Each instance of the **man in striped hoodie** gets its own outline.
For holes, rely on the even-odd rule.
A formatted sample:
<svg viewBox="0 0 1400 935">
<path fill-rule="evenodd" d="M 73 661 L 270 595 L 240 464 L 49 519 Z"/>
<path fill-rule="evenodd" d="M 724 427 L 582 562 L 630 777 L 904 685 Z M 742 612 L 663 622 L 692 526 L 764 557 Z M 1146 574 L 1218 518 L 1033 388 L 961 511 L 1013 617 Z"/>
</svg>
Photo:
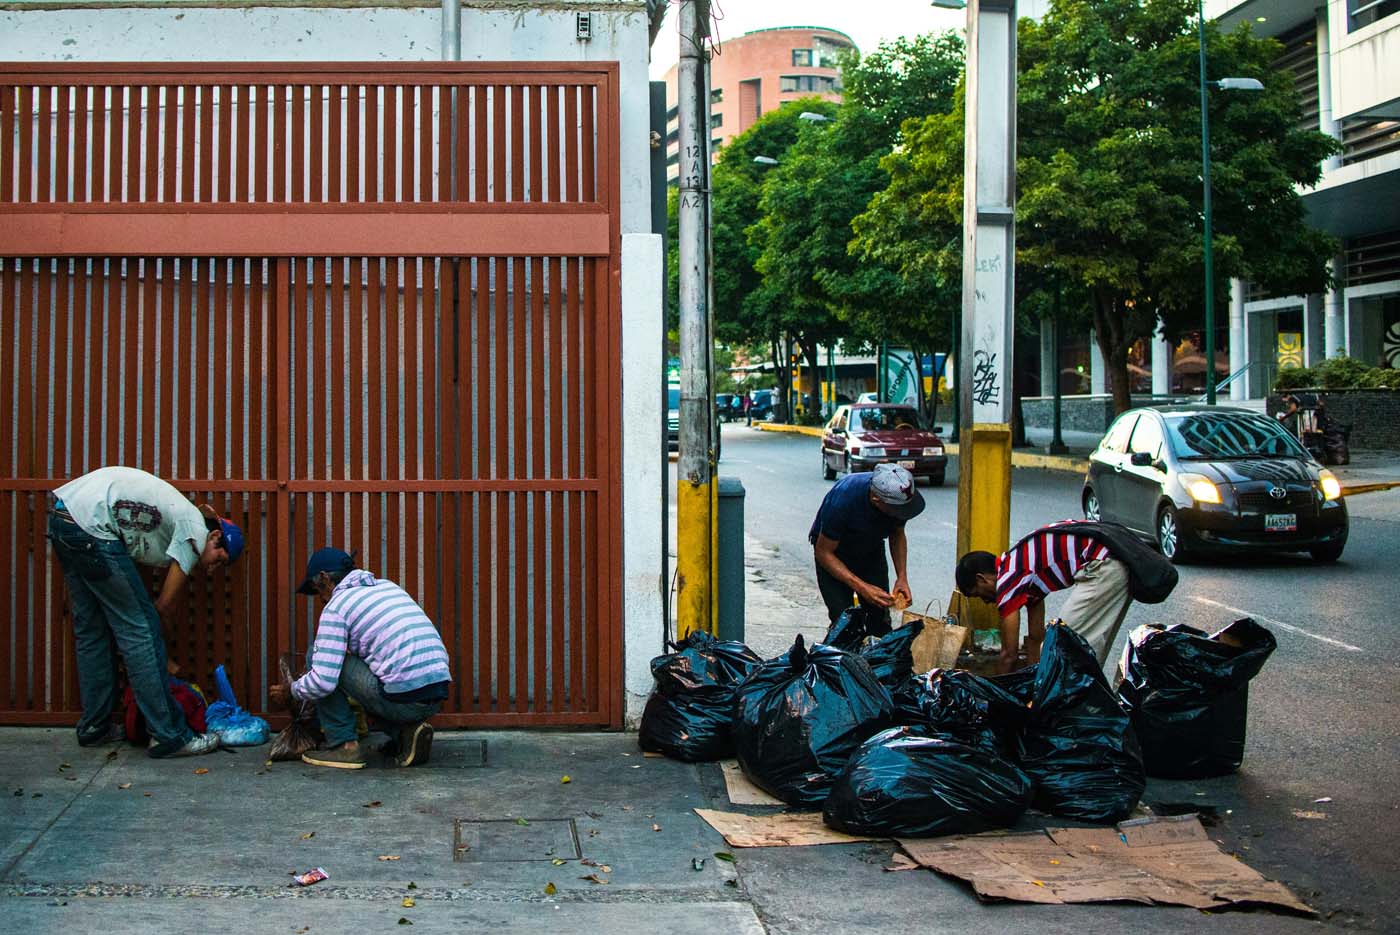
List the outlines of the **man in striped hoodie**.
<svg viewBox="0 0 1400 935">
<path fill-rule="evenodd" d="M 344 769 L 362 769 L 367 761 L 356 731 L 356 717 L 348 701 L 356 700 L 370 717 L 386 725 L 395 741 L 396 762 L 405 768 L 428 760 L 433 732 L 427 720 L 441 708 L 451 681 L 447 651 L 435 626 L 414 599 L 399 586 L 355 567 L 353 555 L 334 548 L 322 548 L 312 555 L 298 593 L 316 596 L 322 605 L 308 671 L 288 686 L 276 685 L 270 692 L 273 703 L 285 706 L 290 697 L 315 703 L 326 738 L 325 749 L 307 752 L 301 757 L 307 764 Z"/>
</svg>

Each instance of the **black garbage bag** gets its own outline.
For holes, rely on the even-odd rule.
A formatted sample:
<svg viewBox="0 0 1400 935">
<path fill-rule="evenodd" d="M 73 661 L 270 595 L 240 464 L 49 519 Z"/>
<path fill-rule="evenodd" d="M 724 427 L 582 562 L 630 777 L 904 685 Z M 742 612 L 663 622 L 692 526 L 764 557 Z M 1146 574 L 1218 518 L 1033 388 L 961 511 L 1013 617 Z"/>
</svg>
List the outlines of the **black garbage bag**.
<svg viewBox="0 0 1400 935">
<path fill-rule="evenodd" d="M 935 669 L 923 675 L 916 675 L 906 681 L 894 695 L 897 717 L 902 723 L 927 726 L 941 734 L 988 747 L 1005 755 L 1013 755 L 1017 749 L 1018 738 L 1030 715 L 1027 704 L 1033 669 L 995 678 L 982 677 L 964 670 Z"/>
<path fill-rule="evenodd" d="M 1246 738 L 1249 681 L 1257 675 L 1278 644 L 1271 632 L 1253 620 L 1245 617 L 1211 636 L 1185 625 L 1139 627 L 1129 637 L 1123 660 L 1124 679 L 1119 686 L 1119 697 L 1129 707 L 1148 776 L 1167 778 L 1203 778 L 1235 772 L 1242 763 Z"/>
<path fill-rule="evenodd" d="M 877 679 L 892 692 L 899 689 L 912 675 L 914 666 L 912 648 L 914 641 L 922 632 L 924 625 L 923 621 L 915 620 L 891 631 L 886 635 L 860 649 L 859 653 L 869 664 Z"/>
<path fill-rule="evenodd" d="M 835 782 L 822 810 L 825 824 L 851 834 L 911 837 L 977 833 L 1013 825 L 1030 805 L 1033 789 L 1031 780 L 1011 762 L 991 749 L 937 734 L 932 728 L 904 726 L 886 730 L 865 741 L 855 752 Z"/>
<path fill-rule="evenodd" d="M 832 623 L 823 639 L 822 644 L 847 651 L 857 651 L 863 647 L 867 639 L 880 639 L 891 632 L 891 625 L 888 610 L 874 606 L 854 605 L 839 615 L 836 621 Z"/>
<path fill-rule="evenodd" d="M 893 705 L 889 692 L 879 683 L 864 658 L 820 643 L 808 649 L 800 635 L 789 652 L 758 667 L 737 690 L 734 736 L 738 759 L 748 779 L 791 806 L 819 808 L 830 790 L 831 784 L 858 744 L 893 723 Z"/>
<path fill-rule="evenodd" d="M 719 760 L 733 755 L 732 729 L 736 688 L 763 660 L 742 643 L 718 640 L 703 631 L 696 631 L 674 646 L 675 652 L 654 658 L 650 664 L 656 686 L 644 709 L 638 739 L 641 749 L 688 762 Z"/>
<path fill-rule="evenodd" d="M 1030 716 L 1020 735 L 1018 763 L 1036 784 L 1035 807 L 1059 816 L 1097 823 L 1113 823 L 1130 817 L 1147 781 L 1139 747 L 1129 716 L 1105 679 L 1094 654 L 1083 637 L 1062 624 L 1048 625 L 1032 690 Z"/>
</svg>

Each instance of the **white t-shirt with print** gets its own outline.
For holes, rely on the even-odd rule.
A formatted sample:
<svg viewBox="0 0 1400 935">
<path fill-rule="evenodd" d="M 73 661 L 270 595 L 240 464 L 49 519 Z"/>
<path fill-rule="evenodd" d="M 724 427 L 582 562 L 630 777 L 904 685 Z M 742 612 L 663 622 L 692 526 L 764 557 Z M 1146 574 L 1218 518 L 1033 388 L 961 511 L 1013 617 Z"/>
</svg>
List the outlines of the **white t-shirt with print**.
<svg viewBox="0 0 1400 935">
<path fill-rule="evenodd" d="M 163 567 L 175 560 L 187 575 L 193 572 L 209 534 L 201 511 L 171 484 L 147 472 L 132 468 L 113 466 L 99 469 L 77 478 L 57 490 L 56 494 L 79 527 L 95 538 L 123 541 L 132 560 L 141 565 Z"/>
</svg>

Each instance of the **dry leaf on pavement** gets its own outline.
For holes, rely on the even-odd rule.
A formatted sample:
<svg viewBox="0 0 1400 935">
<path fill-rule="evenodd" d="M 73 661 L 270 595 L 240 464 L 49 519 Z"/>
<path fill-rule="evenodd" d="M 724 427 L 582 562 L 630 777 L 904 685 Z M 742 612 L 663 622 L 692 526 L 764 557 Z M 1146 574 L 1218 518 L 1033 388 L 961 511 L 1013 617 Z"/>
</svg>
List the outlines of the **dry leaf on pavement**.
<svg viewBox="0 0 1400 935">
<path fill-rule="evenodd" d="M 118 784 L 118 788 L 122 790 L 126 790 L 131 789 L 132 785 L 131 781 L 126 783 Z"/>
<path fill-rule="evenodd" d="M 572 780 L 569 775 L 563 775 L 560 780 L 561 784 L 570 784 Z"/>
<path fill-rule="evenodd" d="M 413 908 L 415 905 L 415 900 L 411 897 L 404 897 L 401 903 L 402 907 L 407 908 Z"/>
<path fill-rule="evenodd" d="M 596 884 L 600 884 L 607 885 L 610 881 L 601 878 L 595 873 L 585 876 L 581 876 L 580 879 Z"/>
<path fill-rule="evenodd" d="M 194 775 L 204 775 L 209 773 L 209 769 L 204 767 L 199 767 L 194 770 Z"/>
<path fill-rule="evenodd" d="M 1326 813 L 1309 810 L 1302 810 L 1294 809 L 1292 812 L 1293 816 L 1300 819 L 1315 820 L 1325 820 L 1327 817 Z"/>
<path fill-rule="evenodd" d="M 400 855 L 379 855 L 377 858 L 378 861 L 397 861 L 401 859 Z"/>
<path fill-rule="evenodd" d="M 555 866 L 561 866 L 567 862 L 563 859 L 559 858 L 555 858 L 550 862 Z"/>
<path fill-rule="evenodd" d="M 304 833 L 299 837 L 303 840 L 308 840 L 314 838 L 316 831 L 312 831 Z"/>
<path fill-rule="evenodd" d="M 655 832 L 659 832 L 662 830 L 660 825 L 654 823 L 652 826 L 652 830 Z"/>
<path fill-rule="evenodd" d="M 544 893 L 547 895 L 555 895 L 557 892 L 557 888 L 553 882 L 548 882 L 544 888 Z"/>
<path fill-rule="evenodd" d="M 378 808 L 382 806 L 382 801 L 377 800 L 366 803 L 361 806 L 367 808 Z"/>
</svg>

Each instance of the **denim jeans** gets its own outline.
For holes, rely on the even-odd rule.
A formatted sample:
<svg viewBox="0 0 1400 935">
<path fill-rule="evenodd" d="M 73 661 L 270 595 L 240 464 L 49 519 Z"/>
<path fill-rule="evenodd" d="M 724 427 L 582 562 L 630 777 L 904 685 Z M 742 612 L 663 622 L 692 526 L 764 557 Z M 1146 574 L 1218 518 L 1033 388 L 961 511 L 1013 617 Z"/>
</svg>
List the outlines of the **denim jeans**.
<svg viewBox="0 0 1400 935">
<path fill-rule="evenodd" d="M 316 701 L 319 718 L 326 737 L 326 748 L 332 748 L 356 739 L 356 717 L 348 699 L 353 699 L 364 708 L 367 715 L 394 727 L 412 724 L 428 719 L 441 708 L 441 702 L 396 702 L 384 697 L 382 683 L 363 660 L 356 656 L 346 654 L 337 687 L 330 695 Z"/>
<path fill-rule="evenodd" d="M 168 755 L 183 746 L 193 735 L 169 689 L 166 653 L 159 615 L 122 541 L 97 539 L 60 514 L 50 514 L 48 531 L 70 595 L 80 696 L 83 712 L 77 727 L 80 742 L 94 742 L 106 734 L 117 697 L 116 652 L 123 658 L 136 703 L 145 720 L 148 733 L 155 742 L 152 755 Z"/>
<path fill-rule="evenodd" d="M 841 613 L 854 605 L 855 591 L 836 578 L 817 562 L 816 574 L 819 591 L 828 610 L 829 619 L 834 623 Z M 883 590 L 889 590 L 888 567 L 883 553 L 861 557 L 842 560 L 849 570 L 858 578 Z"/>
</svg>

